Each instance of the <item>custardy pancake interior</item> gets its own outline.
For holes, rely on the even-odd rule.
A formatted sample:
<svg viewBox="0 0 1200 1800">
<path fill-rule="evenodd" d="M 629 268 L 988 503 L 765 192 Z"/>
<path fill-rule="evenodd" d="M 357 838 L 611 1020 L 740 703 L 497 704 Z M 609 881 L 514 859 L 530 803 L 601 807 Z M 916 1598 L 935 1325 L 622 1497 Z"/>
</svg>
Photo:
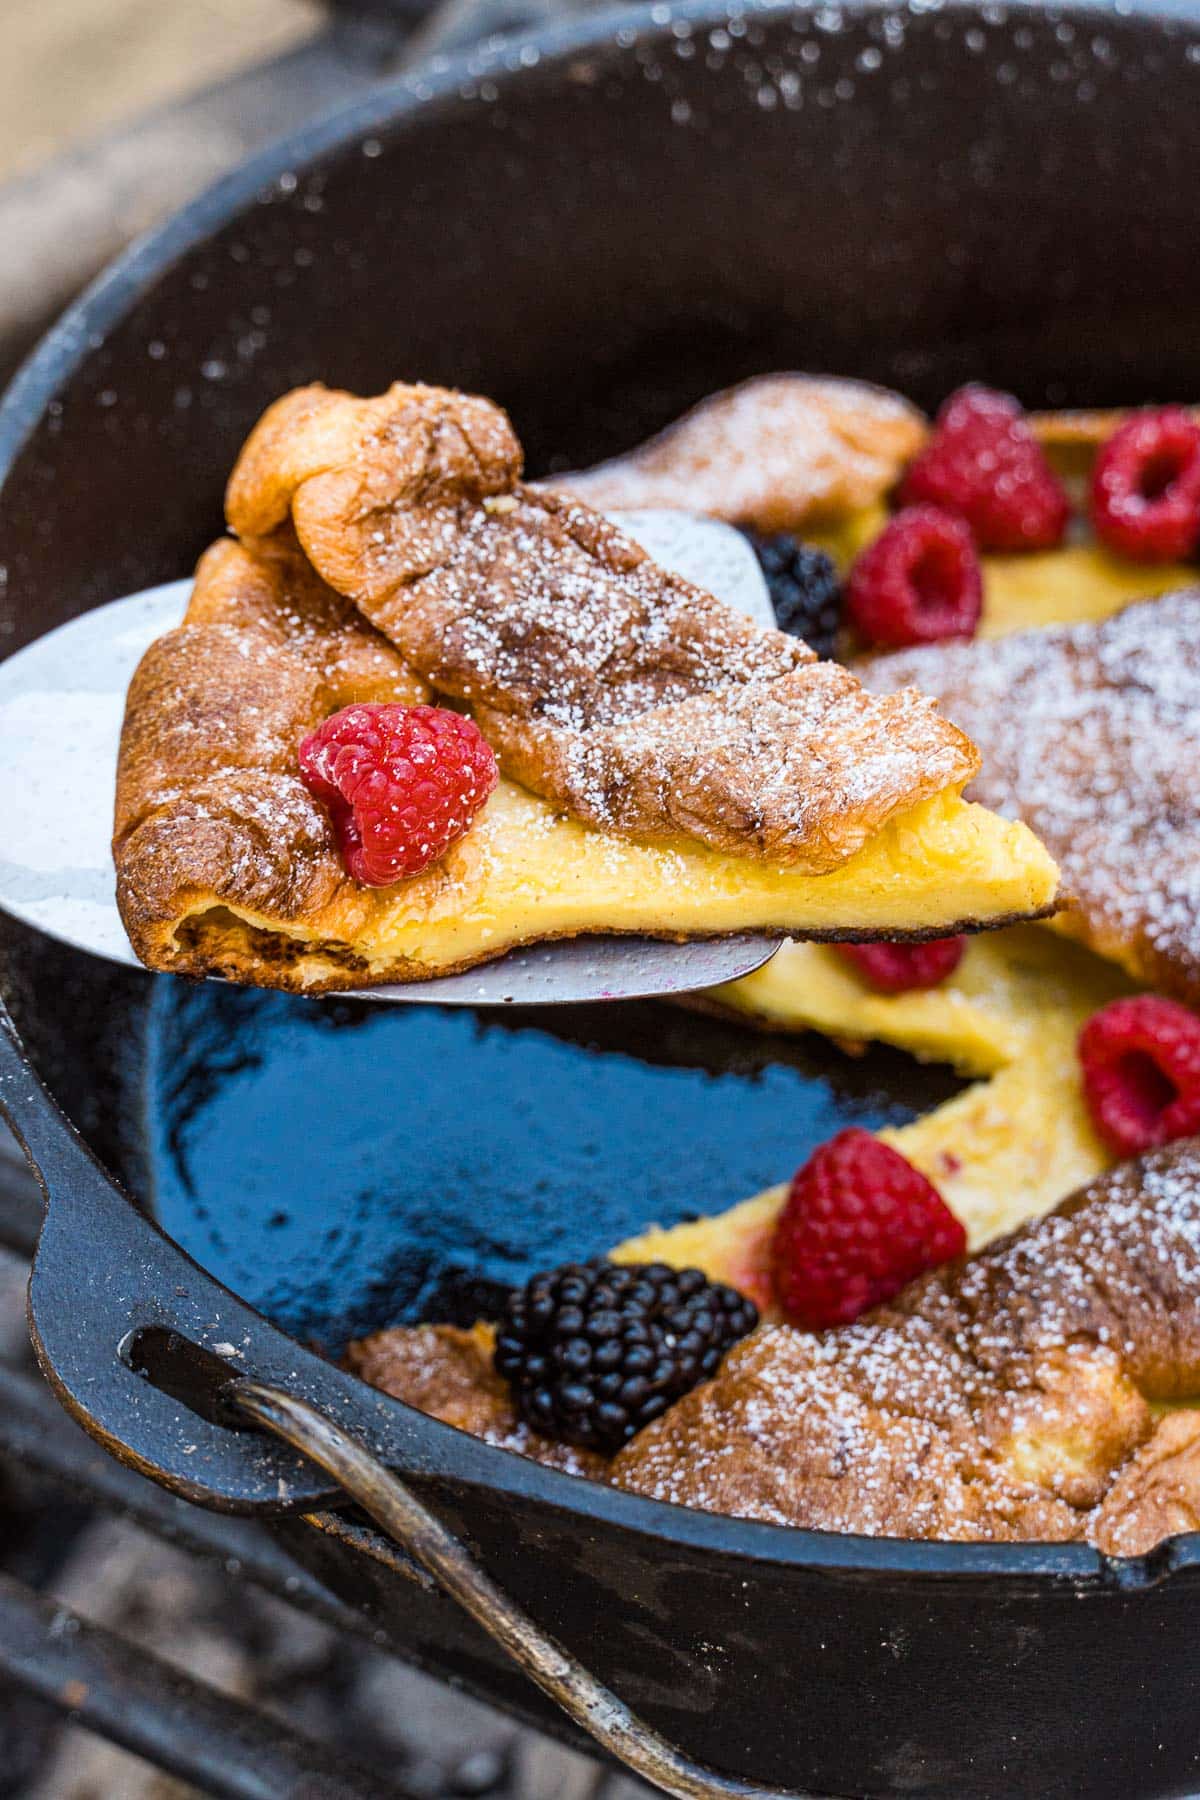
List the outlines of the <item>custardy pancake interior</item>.
<svg viewBox="0 0 1200 1800">
<path fill-rule="evenodd" d="M 1037 1033 L 1016 1061 L 911 1124 L 879 1133 L 932 1181 L 966 1229 L 972 1251 L 1043 1214 L 1084 1183 L 1111 1166 L 1111 1156 L 1094 1131 L 1084 1100 L 1075 1044 L 1079 1026 L 1093 1008 L 1096 989 L 1082 989 L 1077 1007 L 1065 1003 L 1044 1015 Z M 786 1182 L 723 1212 L 666 1229 L 651 1228 L 611 1252 L 618 1261 L 663 1261 L 678 1267 L 695 1266 L 749 1294 L 767 1316 L 775 1315 L 769 1274 L 772 1230 L 788 1192 Z"/>
<path fill-rule="evenodd" d="M 1194 583 L 1197 570 L 1182 564 L 1141 564 L 1118 558 L 1094 542 L 1079 542 L 1051 551 L 1000 556 L 992 555 L 982 558 L 984 603 L 979 636 L 993 639 L 1038 627 L 1099 621 L 1108 618 L 1134 601 L 1157 597 Z"/>
<path fill-rule="evenodd" d="M 802 936 L 936 935 L 997 917 L 1030 916 L 1053 904 L 1057 870 L 1030 832 L 950 795 L 938 795 L 892 823 L 840 868 L 819 878 L 689 845 L 647 846 L 593 831 L 512 783 L 503 780 L 470 832 L 428 873 L 389 889 L 366 890 L 340 882 L 327 905 L 296 921 L 203 897 L 173 925 L 172 966 L 185 970 L 195 933 L 204 933 L 206 962 L 237 974 L 243 956 L 267 960 L 278 984 L 298 989 L 440 973 L 470 966 L 522 943 L 588 932 L 624 932 L 683 938 L 772 926 Z M 349 957 L 334 946 L 353 946 Z"/>
<path fill-rule="evenodd" d="M 1091 1012 L 1134 986 L 1118 969 L 1039 926 L 1017 926 L 969 939 L 958 967 L 933 988 L 883 994 L 837 952 L 819 944 L 789 942 L 755 974 L 709 991 L 707 1005 L 767 1029 L 817 1030 L 852 1050 L 873 1041 L 894 1044 L 923 1060 L 948 1063 L 965 1075 L 992 1074 L 1026 1053 L 1041 1033 L 1043 1019 L 1065 1006 Z"/>
<path fill-rule="evenodd" d="M 978 635 L 988 639 L 1042 626 L 1103 620 L 1135 600 L 1155 597 L 1195 583 L 1196 569 L 1181 563 L 1139 563 L 1118 557 L 1090 538 L 1081 538 L 1049 551 L 982 555 L 980 559 L 983 588 L 983 603 Z M 805 540 L 828 553 L 843 574 L 857 555 L 878 536 L 890 518 L 885 506 L 873 504 L 804 533 Z"/>
</svg>

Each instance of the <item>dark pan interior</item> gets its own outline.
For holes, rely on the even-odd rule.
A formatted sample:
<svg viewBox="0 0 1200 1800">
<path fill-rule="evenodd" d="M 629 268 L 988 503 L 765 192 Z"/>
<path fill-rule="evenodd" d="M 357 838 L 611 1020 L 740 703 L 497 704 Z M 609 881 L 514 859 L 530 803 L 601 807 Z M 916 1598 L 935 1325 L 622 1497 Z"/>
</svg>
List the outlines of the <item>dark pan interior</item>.
<svg viewBox="0 0 1200 1800">
<path fill-rule="evenodd" d="M 781 1039 L 755 1039 L 736 1027 L 652 1004 L 495 1014 L 322 1003 L 163 982 L 151 1005 L 145 1078 L 149 1198 L 163 1224 L 203 1265 L 285 1328 L 335 1349 L 349 1336 L 397 1319 L 450 1318 L 466 1323 L 493 1306 L 499 1287 L 547 1265 L 604 1250 L 654 1219 L 667 1223 L 733 1203 L 788 1173 L 804 1152 L 842 1124 L 901 1120 L 949 1084 L 932 1072 L 916 1078 L 898 1056 L 860 1064 Z"/>
<path fill-rule="evenodd" d="M 335 1353 L 350 1337 L 391 1322 L 443 1317 L 465 1323 L 493 1309 L 505 1286 L 545 1264 L 602 1251 L 653 1221 L 670 1223 L 731 1204 L 786 1176 L 808 1149 L 843 1124 L 897 1123 L 934 1104 L 958 1085 L 946 1070 L 918 1069 L 896 1052 L 854 1059 L 814 1040 L 767 1036 L 663 1004 L 488 1012 L 312 1000 L 119 972 L 102 984 L 84 960 L 23 932 L 21 963 L 56 986 L 89 1039 L 87 1058 L 72 1055 L 60 1016 L 30 1018 L 29 1036 L 48 1059 L 63 1098 L 105 1160 L 195 1260 L 286 1330 Z"/>
<path fill-rule="evenodd" d="M 0 642 L 14 647 L 85 606 L 183 571 L 220 525 L 220 488 L 243 434 L 266 402 L 314 376 L 369 392 L 397 375 L 458 383 L 491 394 L 511 407 L 535 471 L 585 462 L 635 441 L 705 392 L 764 368 L 831 369 L 890 381 L 930 404 L 965 375 L 1013 386 L 1031 405 L 1200 396 L 1200 344 L 1191 321 L 1200 214 L 1183 171 L 1200 166 L 1200 67 L 1184 30 L 1090 13 L 949 9 L 927 12 L 676 14 L 520 69 L 495 66 L 405 89 L 241 178 L 136 257 L 44 351 L 0 412 Z M 600 1249 L 641 1226 L 723 1206 L 786 1174 L 840 1123 L 904 1118 L 952 1091 L 951 1077 L 881 1053 L 856 1063 L 825 1046 L 752 1034 L 651 1004 L 534 1016 L 378 1010 L 179 984 L 108 968 L 0 921 L 2 985 L 39 1066 L 100 1153 L 197 1259 L 291 1331 L 327 1346 L 394 1317 L 467 1316 L 533 1265 Z"/>
</svg>

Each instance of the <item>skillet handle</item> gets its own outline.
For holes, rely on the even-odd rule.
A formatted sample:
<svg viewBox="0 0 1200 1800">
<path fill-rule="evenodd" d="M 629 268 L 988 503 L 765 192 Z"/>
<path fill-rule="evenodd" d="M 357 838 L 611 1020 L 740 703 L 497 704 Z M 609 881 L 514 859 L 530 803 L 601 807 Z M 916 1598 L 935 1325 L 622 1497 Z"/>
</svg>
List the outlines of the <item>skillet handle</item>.
<svg viewBox="0 0 1200 1800">
<path fill-rule="evenodd" d="M 681 1800 L 807 1800 L 799 1791 L 772 1789 L 721 1775 L 693 1761 L 645 1723 L 493 1582 L 467 1548 L 397 1475 L 386 1468 L 351 1435 L 310 1404 L 281 1389 L 247 1378 L 233 1381 L 222 1392 L 223 1403 L 281 1439 L 321 1469 L 435 1579 L 550 1698 L 607 1753 L 644 1780 Z"/>
<path fill-rule="evenodd" d="M 485 1445 L 380 1395 L 271 1325 L 188 1258 L 108 1175 L 37 1077 L 7 1010 L 0 999 L 0 1117 L 10 1124 L 42 1188 L 45 1209 L 28 1290 L 30 1334 L 43 1373 L 66 1411 L 114 1456 L 184 1498 L 225 1511 L 267 1514 L 320 1510 L 338 1498 L 338 1490 L 321 1469 L 255 1430 L 234 1428 L 210 1404 L 215 1393 L 252 1368 L 266 1382 L 282 1383 L 377 1442 L 389 1462 L 419 1475 L 451 1482 L 489 1482 Z"/>
</svg>

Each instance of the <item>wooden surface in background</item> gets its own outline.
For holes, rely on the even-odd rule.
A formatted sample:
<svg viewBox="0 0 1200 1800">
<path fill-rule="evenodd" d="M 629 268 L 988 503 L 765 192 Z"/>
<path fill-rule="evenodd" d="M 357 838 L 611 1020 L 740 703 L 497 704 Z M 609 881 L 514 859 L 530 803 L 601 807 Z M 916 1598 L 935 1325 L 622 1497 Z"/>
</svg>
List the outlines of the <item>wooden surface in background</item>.
<svg viewBox="0 0 1200 1800">
<path fill-rule="evenodd" d="M 0 181 L 92 133 L 231 73 L 248 62 L 289 48 L 313 30 L 319 17 L 315 0 L 12 0 L 0 9 Z"/>
</svg>

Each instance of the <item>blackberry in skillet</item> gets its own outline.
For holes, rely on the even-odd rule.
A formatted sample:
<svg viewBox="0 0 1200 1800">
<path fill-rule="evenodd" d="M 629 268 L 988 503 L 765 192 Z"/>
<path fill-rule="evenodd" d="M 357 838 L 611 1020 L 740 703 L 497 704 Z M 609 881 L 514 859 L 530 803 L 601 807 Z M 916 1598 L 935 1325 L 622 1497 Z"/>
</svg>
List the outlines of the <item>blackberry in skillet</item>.
<svg viewBox="0 0 1200 1800">
<path fill-rule="evenodd" d="M 834 564 L 827 555 L 786 533 L 765 537 L 749 531 L 745 534 L 754 550 L 766 581 L 779 630 L 803 639 L 820 659 L 834 658 L 843 612 L 841 587 Z"/>
<path fill-rule="evenodd" d="M 698 1269 L 677 1270 L 660 1263 L 618 1265 L 601 1258 L 535 1275 L 509 1298 L 497 1332 L 494 1366 L 511 1387 L 519 1415 L 536 1432 L 555 1439 L 611 1455 L 686 1392 L 715 1373 L 726 1351 L 758 1323 L 755 1305 L 731 1287 L 710 1282 Z"/>
</svg>

